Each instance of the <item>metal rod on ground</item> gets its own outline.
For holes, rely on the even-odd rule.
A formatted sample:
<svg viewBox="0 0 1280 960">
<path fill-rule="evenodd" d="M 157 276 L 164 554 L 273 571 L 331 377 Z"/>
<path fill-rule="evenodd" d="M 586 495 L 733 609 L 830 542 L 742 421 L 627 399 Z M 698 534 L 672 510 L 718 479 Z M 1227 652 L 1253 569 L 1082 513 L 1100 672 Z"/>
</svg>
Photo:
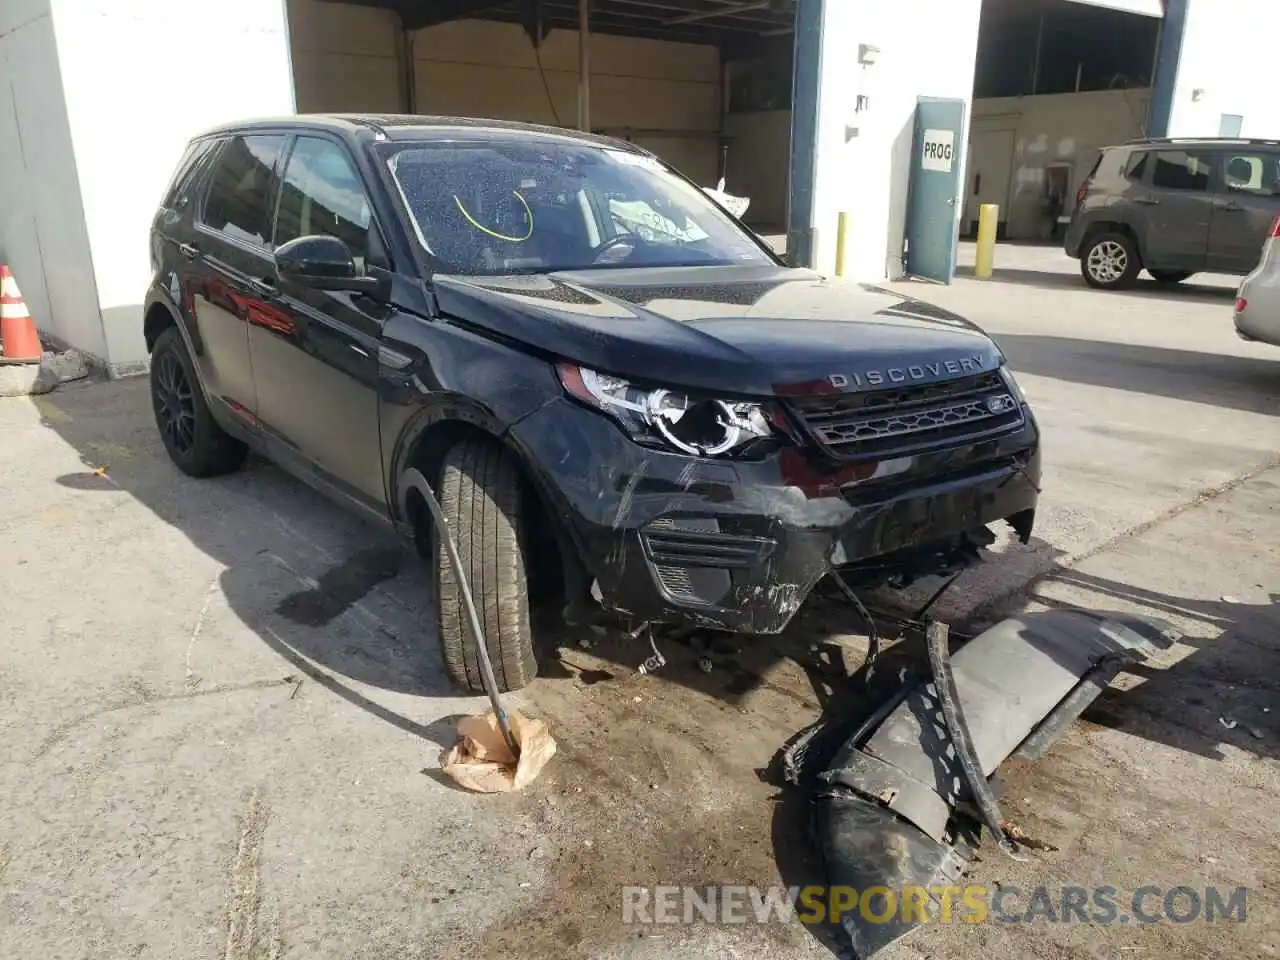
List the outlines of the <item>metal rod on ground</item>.
<svg viewBox="0 0 1280 960">
<path fill-rule="evenodd" d="M 499 728 L 508 747 L 517 759 L 520 753 L 519 745 L 513 735 L 506 712 L 501 702 L 485 638 L 468 580 L 466 576 L 452 535 L 442 510 L 433 492 L 426 489 L 426 501 L 439 535 L 442 537 L 451 566 L 459 584 L 467 614 L 469 627 L 477 652 L 483 685 L 488 696 Z"/>
<path fill-rule="evenodd" d="M 578 111 L 578 126 L 581 131 L 590 132 L 590 74 L 589 61 L 590 31 L 589 0 L 579 0 L 579 88 Z"/>
<path fill-rule="evenodd" d="M 949 628 L 941 621 L 931 621 L 926 628 L 926 646 L 935 689 L 945 725 L 966 783 L 978 809 L 984 824 L 1006 854 L 1018 859 L 1017 847 L 1004 832 L 998 804 L 982 771 L 957 692 L 948 644 Z"/>
<path fill-rule="evenodd" d="M 864 662 L 865 671 L 864 676 L 864 681 L 868 686 L 871 682 L 880 649 L 880 639 L 875 621 L 862 601 L 848 585 L 838 571 L 833 570 L 831 574 L 841 591 L 856 609 L 866 625 L 868 641 L 868 648 Z"/>
</svg>

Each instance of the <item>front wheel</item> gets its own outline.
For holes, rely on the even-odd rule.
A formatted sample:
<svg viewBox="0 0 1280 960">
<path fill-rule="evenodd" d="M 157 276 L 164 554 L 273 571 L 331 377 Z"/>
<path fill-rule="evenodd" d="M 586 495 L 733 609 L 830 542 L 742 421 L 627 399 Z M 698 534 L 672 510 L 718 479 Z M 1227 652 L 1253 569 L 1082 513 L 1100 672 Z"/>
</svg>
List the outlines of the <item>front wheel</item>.
<svg viewBox="0 0 1280 960">
<path fill-rule="evenodd" d="M 1081 271 L 1084 279 L 1090 286 L 1101 289 L 1124 289 L 1133 285 L 1142 266 L 1136 246 L 1130 237 L 1121 233 L 1104 233 L 1096 236 L 1089 241 L 1081 258 Z"/>
<path fill-rule="evenodd" d="M 1153 270 L 1148 271 L 1157 282 L 1164 284 L 1175 284 L 1183 282 L 1193 275 L 1188 271 L 1180 271 L 1158 270 Z"/>
<path fill-rule="evenodd" d="M 496 443 L 480 439 L 468 439 L 456 444 L 445 456 L 437 488 L 443 513 L 455 542 L 476 608 L 499 689 L 505 692 L 525 687 L 536 675 L 524 552 L 521 538 L 525 511 L 519 473 L 512 456 Z M 447 671 L 457 684 L 475 692 L 484 691 L 477 646 L 469 627 L 469 617 L 461 588 L 442 539 L 444 531 L 437 531 L 435 560 L 440 642 Z"/>
</svg>

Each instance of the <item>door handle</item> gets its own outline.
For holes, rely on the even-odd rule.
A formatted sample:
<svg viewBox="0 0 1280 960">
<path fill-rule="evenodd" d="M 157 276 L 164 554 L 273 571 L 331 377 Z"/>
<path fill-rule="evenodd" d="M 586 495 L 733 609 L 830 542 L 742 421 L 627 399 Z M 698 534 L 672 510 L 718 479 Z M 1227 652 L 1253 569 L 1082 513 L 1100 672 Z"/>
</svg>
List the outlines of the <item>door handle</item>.
<svg viewBox="0 0 1280 960">
<path fill-rule="evenodd" d="M 1140 204 L 1153 206 L 1161 204 L 1159 200 L 1151 197 L 1137 197 L 1134 201 Z"/>
<path fill-rule="evenodd" d="M 1244 207 L 1234 201 L 1230 201 L 1226 203 L 1215 204 L 1218 209 L 1228 212 L 1240 212 L 1244 210 Z"/>
<path fill-rule="evenodd" d="M 370 357 L 370 353 L 363 347 L 355 343 L 349 343 L 349 348 L 358 355 L 367 359 Z"/>
<path fill-rule="evenodd" d="M 199 248 L 192 244 L 183 242 L 178 245 L 178 250 L 181 255 L 190 260 L 196 259 L 200 253 Z"/>
<path fill-rule="evenodd" d="M 276 295 L 277 289 L 274 281 L 269 278 L 262 278 L 250 280 L 249 284 L 254 291 L 265 297 L 272 297 Z"/>
</svg>

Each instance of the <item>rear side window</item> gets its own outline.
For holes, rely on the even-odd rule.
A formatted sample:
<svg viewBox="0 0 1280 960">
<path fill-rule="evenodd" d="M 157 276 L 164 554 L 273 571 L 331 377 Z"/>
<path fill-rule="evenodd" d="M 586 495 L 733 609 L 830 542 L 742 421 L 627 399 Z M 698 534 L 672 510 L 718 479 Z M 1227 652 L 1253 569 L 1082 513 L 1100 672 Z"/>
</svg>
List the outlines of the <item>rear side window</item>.
<svg viewBox="0 0 1280 960">
<path fill-rule="evenodd" d="M 1280 179 L 1276 156 L 1255 152 L 1229 153 L 1224 156 L 1223 180 L 1228 192 L 1250 194 L 1255 196 L 1272 197 L 1280 194 Z"/>
<path fill-rule="evenodd" d="M 270 204 L 275 166 L 284 146 L 285 138 L 277 135 L 237 136 L 227 141 L 216 158 L 202 210 L 201 220 L 206 227 L 223 233 L 229 238 L 266 247 L 270 236 L 271 217 Z"/>
<path fill-rule="evenodd" d="M 1187 151 L 1163 151 L 1154 155 L 1155 165 L 1152 176 L 1152 185 L 1159 188 L 1190 192 L 1207 192 L 1210 180 L 1211 158 L 1207 153 L 1199 153 Z"/>
<path fill-rule="evenodd" d="M 1140 182 L 1144 178 L 1150 154 L 1145 151 L 1139 151 L 1130 155 L 1124 167 L 1124 176 L 1131 181 Z"/>
</svg>

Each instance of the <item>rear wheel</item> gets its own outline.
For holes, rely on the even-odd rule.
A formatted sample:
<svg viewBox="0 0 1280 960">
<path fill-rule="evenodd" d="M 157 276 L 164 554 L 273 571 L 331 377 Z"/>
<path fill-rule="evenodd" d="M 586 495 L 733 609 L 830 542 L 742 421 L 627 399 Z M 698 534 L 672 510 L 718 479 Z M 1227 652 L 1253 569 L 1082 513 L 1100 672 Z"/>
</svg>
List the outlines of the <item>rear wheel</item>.
<svg viewBox="0 0 1280 960">
<path fill-rule="evenodd" d="M 1157 282 L 1167 284 L 1175 284 L 1180 283 L 1188 279 L 1193 273 L 1186 271 L 1152 270 L 1148 271 Z"/>
<path fill-rule="evenodd" d="M 1113 232 L 1095 235 L 1087 243 L 1081 258 L 1081 272 L 1086 282 L 1091 286 L 1102 289 L 1124 289 L 1133 285 L 1142 266 L 1135 243 L 1127 234 Z"/>
<path fill-rule="evenodd" d="M 245 444 L 225 432 L 214 419 L 206 403 L 190 357 L 179 330 L 171 326 L 159 335 L 152 353 L 150 371 L 150 389 L 156 422 L 167 453 L 178 468 L 192 477 L 208 477 L 232 472 L 241 466 L 247 453 Z"/>
<path fill-rule="evenodd" d="M 521 540 L 526 512 L 518 468 L 511 455 L 495 443 L 480 439 L 466 439 L 455 445 L 445 456 L 437 488 L 441 505 L 454 540 L 474 599 L 499 690 L 508 691 L 524 687 L 536 676 L 524 551 Z M 442 538 L 437 534 L 435 559 L 440 640 L 444 662 L 451 677 L 460 685 L 478 693 L 484 690 L 476 643 L 469 630 L 467 606 Z"/>
</svg>

